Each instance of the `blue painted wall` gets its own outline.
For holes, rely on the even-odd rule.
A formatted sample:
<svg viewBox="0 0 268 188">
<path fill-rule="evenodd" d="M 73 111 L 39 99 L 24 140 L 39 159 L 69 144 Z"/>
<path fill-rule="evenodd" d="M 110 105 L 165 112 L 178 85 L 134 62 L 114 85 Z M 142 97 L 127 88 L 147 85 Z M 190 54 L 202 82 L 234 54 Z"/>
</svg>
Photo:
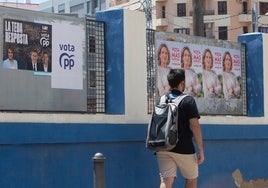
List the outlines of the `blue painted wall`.
<svg viewBox="0 0 268 188">
<path fill-rule="evenodd" d="M 92 157 L 98 152 L 103 153 L 106 158 L 105 163 L 106 188 L 154 188 L 159 186 L 158 168 L 155 157 L 152 152 L 147 150 L 144 142 L 147 128 L 146 124 L 103 124 L 32 123 L 0 123 L 0 188 L 7 188 L 80 188 L 93 188 L 93 164 Z M 204 139 L 206 162 L 200 166 L 199 188 L 235 188 L 232 172 L 237 169 L 241 170 L 245 180 L 264 178 L 268 179 L 268 174 L 266 162 L 268 157 L 268 125 L 214 125 L 202 124 Z M 122 56 L 121 49 L 110 49 L 115 45 L 122 47 L 122 38 L 118 43 L 114 42 L 118 38 L 112 38 L 108 33 L 107 40 L 113 40 L 107 43 L 107 83 L 108 87 L 107 96 L 107 114 L 124 114 L 124 78 Z M 249 114 L 253 116 L 261 116 L 264 108 L 258 102 L 259 98 L 253 95 L 248 106 Z M 258 92 L 263 92 L 262 75 L 252 67 L 248 68 L 252 68 L 250 77 L 259 80 L 254 83 Z M 99 15 L 100 20 L 106 20 L 110 17 L 114 16 L 123 21 L 123 10 L 112 10 Z M 179 175 L 174 187 L 183 188 L 183 180 Z M 248 80 L 247 85 L 249 95 L 253 86 L 249 84 L 252 80 Z M 123 37 L 120 32 L 111 36 Z M 247 63 L 248 67 L 253 60 L 249 58 Z M 106 29 L 111 32 L 109 22 Z M 256 62 L 257 66 L 261 67 L 260 62 Z M 122 25 L 118 23 L 118 27 L 122 29 Z M 115 57 L 112 53 L 116 53 L 119 57 Z M 249 41 L 243 39 L 246 43 Z"/>
<path fill-rule="evenodd" d="M 247 94 L 248 116 L 251 117 L 260 117 L 264 116 L 264 94 L 263 67 L 263 41 L 262 34 L 260 33 L 252 33 L 248 34 L 238 36 L 238 41 L 246 45 L 246 70 Z"/>
<path fill-rule="evenodd" d="M 106 38 L 105 39 L 106 67 L 106 114 L 124 114 L 125 110 L 124 81 L 124 18 L 123 9 L 118 9 L 116 10 L 112 10 L 101 12 L 96 12 L 96 20 L 103 21 L 105 22 Z"/>
<path fill-rule="evenodd" d="M 153 153 L 144 147 L 144 142 L 147 125 L 143 124 L 122 125 L 108 124 L 36 124 L 1 123 L 0 126 L 0 139 L 1 143 L 0 148 L 0 185 L 4 188 L 27 188 L 31 187 L 50 188 L 56 188 L 60 187 L 69 188 L 77 187 L 75 188 L 93 187 L 93 164 L 92 157 L 99 152 L 103 153 L 106 158 L 105 162 L 106 188 L 113 188 L 118 187 L 122 188 L 153 187 L 158 187 L 159 181 L 157 164 Z M 257 178 L 268 178 L 268 172 L 265 162 L 268 157 L 268 140 L 267 135 L 268 129 L 268 125 L 202 125 L 204 140 L 206 159 L 205 163 L 200 166 L 200 175 L 199 182 L 200 188 L 236 188 L 231 173 L 239 167 L 244 176 L 245 180 Z M 176 182 L 176 187 L 182 187 L 183 180 L 180 176 Z"/>
</svg>

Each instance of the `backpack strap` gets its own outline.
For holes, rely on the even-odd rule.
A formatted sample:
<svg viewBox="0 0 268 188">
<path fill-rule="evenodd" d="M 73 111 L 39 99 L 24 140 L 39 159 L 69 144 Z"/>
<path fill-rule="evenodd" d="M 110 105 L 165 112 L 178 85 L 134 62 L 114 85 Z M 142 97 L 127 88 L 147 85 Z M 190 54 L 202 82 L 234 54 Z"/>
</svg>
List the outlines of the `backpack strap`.
<svg viewBox="0 0 268 188">
<path fill-rule="evenodd" d="M 178 107 L 180 103 L 185 97 L 189 96 L 186 94 L 182 94 L 180 95 L 174 99 L 173 100 L 174 104 L 175 103 Z M 179 122 L 178 123 L 178 127 L 183 130 L 180 131 L 179 138 L 180 139 L 181 138 L 184 133 L 185 135 L 186 129 L 185 127 L 184 130 Z"/>
<path fill-rule="evenodd" d="M 167 95 L 162 95 L 164 96 L 161 96 L 159 104 L 162 104 L 167 103 L 168 98 Z"/>
<path fill-rule="evenodd" d="M 161 96 L 159 104 L 169 103 L 173 102 L 177 104 L 178 106 L 179 104 L 182 100 L 184 98 L 189 95 L 185 94 L 182 94 L 173 99 L 170 99 L 168 96 L 168 94 L 166 95 Z"/>
<path fill-rule="evenodd" d="M 171 100 L 178 105 L 179 105 L 182 100 L 187 96 L 189 95 L 186 94 L 182 94 L 180 95 L 174 99 Z"/>
</svg>

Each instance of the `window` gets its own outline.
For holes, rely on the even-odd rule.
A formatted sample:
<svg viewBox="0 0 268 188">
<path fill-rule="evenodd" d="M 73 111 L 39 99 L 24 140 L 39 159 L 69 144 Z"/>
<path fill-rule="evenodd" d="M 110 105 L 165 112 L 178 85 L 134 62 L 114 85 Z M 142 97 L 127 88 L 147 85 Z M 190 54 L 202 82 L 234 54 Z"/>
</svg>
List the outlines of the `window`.
<svg viewBox="0 0 268 188">
<path fill-rule="evenodd" d="M 65 4 L 64 3 L 59 5 L 58 6 L 58 13 L 65 13 Z"/>
<path fill-rule="evenodd" d="M 94 14 L 98 8 L 99 11 L 101 9 L 97 7 L 100 7 L 99 2 L 98 0 L 92 0 L 92 4 L 91 5 L 93 10 L 94 8 Z"/>
<path fill-rule="evenodd" d="M 249 27 L 245 26 L 243 28 L 243 33 L 248 33 L 248 28 Z"/>
<path fill-rule="evenodd" d="M 268 11 L 268 3 L 266 2 L 260 2 L 259 5 L 259 14 L 261 15 L 265 15 Z"/>
<path fill-rule="evenodd" d="M 228 39 L 227 34 L 227 27 L 220 27 L 218 28 L 219 32 L 219 39 L 223 40 L 227 40 Z"/>
<path fill-rule="evenodd" d="M 72 13 L 77 12 L 81 10 L 84 10 L 84 5 L 82 2 L 81 4 L 75 5 L 71 7 L 70 8 L 70 12 Z"/>
<path fill-rule="evenodd" d="M 189 35 L 190 33 L 190 29 L 188 28 L 175 28 L 174 31 L 174 33 L 186 34 Z"/>
<path fill-rule="evenodd" d="M 268 27 L 259 27 L 259 32 L 264 33 L 268 33 Z"/>
<path fill-rule="evenodd" d="M 219 1 L 218 4 L 218 14 L 220 15 L 227 14 L 227 2 L 225 1 Z"/>
<path fill-rule="evenodd" d="M 88 0 L 86 4 L 87 8 L 86 6 L 87 12 L 88 14 L 93 15 L 94 15 L 98 6 L 98 1 L 96 0 L 90 0 L 89 2 Z"/>
<path fill-rule="evenodd" d="M 166 11 L 166 7 L 164 5 L 162 8 L 162 18 L 166 18 L 165 13 Z"/>
<path fill-rule="evenodd" d="M 184 3 L 178 3 L 177 6 L 177 16 L 180 17 L 186 16 L 186 4 Z"/>
<path fill-rule="evenodd" d="M 242 10 L 243 14 L 247 14 L 248 13 L 248 9 L 247 2 L 243 2 L 243 12 Z"/>
</svg>

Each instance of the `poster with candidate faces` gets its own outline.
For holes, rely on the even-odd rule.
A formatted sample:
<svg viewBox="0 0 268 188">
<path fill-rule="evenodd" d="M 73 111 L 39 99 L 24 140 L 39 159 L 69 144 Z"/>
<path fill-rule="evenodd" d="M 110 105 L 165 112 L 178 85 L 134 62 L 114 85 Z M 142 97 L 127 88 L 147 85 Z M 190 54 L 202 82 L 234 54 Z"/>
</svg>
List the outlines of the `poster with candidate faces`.
<svg viewBox="0 0 268 188">
<path fill-rule="evenodd" d="M 38 71 L 50 73 L 52 71 L 51 66 L 52 44 L 52 25 L 39 23 L 29 22 L 17 20 L 9 19 L 4 19 L 3 44 L 3 61 L 2 68 L 9 69 L 18 69 L 23 70 Z"/>
<path fill-rule="evenodd" d="M 2 42 L 3 56 L 0 71 L 0 84 L 2 88 L 1 93 L 2 98 L 0 102 L 1 110 L 52 111 L 87 111 L 87 102 L 86 89 L 83 85 L 85 78 L 83 72 L 83 66 L 86 61 L 85 50 L 85 30 L 83 22 L 66 19 L 51 19 L 44 17 L 36 17 L 36 21 L 31 21 L 7 18 L 3 18 L 2 33 Z"/>
<path fill-rule="evenodd" d="M 194 97 L 199 108 L 200 113 L 205 114 L 242 114 L 243 106 L 242 101 L 243 95 L 242 91 L 243 85 L 242 80 L 241 51 L 237 48 L 229 48 L 210 45 L 199 44 L 171 41 L 160 39 L 156 39 L 157 82 L 157 88 L 158 96 L 168 93 L 170 89 L 166 77 L 170 69 L 185 69 L 186 84 L 184 93 L 185 93 Z"/>
<path fill-rule="evenodd" d="M 9 69 L 32 71 L 32 76 L 47 76 L 51 77 L 51 87 L 61 89 L 70 89 L 83 90 L 83 55 L 85 43 L 84 31 L 80 24 L 73 25 L 68 21 L 58 21 L 56 20 L 50 24 L 46 23 L 39 23 L 22 21 L 10 19 L 4 19 L 4 33 L 3 58 L 2 69 Z M 69 37 L 76 33 L 76 37 Z"/>
</svg>

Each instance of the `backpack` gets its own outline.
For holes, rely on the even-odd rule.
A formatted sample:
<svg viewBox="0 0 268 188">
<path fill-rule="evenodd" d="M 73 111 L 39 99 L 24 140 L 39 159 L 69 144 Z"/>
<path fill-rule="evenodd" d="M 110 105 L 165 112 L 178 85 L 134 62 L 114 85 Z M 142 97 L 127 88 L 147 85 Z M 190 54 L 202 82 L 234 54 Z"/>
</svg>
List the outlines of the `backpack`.
<svg viewBox="0 0 268 188">
<path fill-rule="evenodd" d="M 188 95 L 182 94 L 181 95 L 173 99 L 169 99 L 166 95 L 162 96 L 160 100 L 160 103 L 158 104 L 154 107 L 150 122 L 149 121 L 146 140 L 146 148 L 155 151 L 168 151 L 174 148 L 178 142 L 179 141 L 178 132 L 178 106 L 182 99 Z"/>
</svg>

